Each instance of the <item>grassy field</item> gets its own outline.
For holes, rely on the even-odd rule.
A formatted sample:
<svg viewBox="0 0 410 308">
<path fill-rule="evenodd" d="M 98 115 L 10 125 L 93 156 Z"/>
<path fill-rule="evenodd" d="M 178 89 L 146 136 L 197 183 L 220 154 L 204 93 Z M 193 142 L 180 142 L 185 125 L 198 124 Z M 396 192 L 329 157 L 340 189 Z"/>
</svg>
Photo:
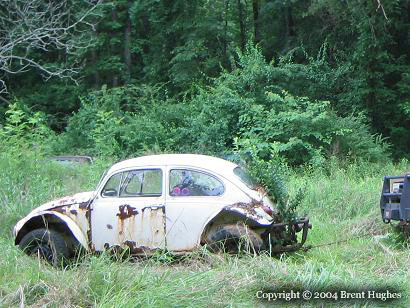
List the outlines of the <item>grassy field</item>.
<svg viewBox="0 0 410 308">
<path fill-rule="evenodd" d="M 307 243 L 311 245 L 319 245 L 341 240 L 355 239 L 333 245 L 328 245 L 275 258 L 264 255 L 257 256 L 247 255 L 242 256 L 214 255 L 202 250 L 177 260 L 165 253 L 146 260 L 114 260 L 107 255 L 87 256 L 71 269 L 55 269 L 34 258 L 27 257 L 13 245 L 11 231 L 16 221 L 28 213 L 33 208 L 48 200 L 74 192 L 89 190 L 95 186 L 101 173 L 108 163 L 99 161 L 91 167 L 86 166 L 76 170 L 48 163 L 40 159 L 0 156 L 0 209 L 0 243 L 2 250 L 0 261 L 0 307 L 139 307 L 212 307 L 216 306 L 247 307 L 279 306 L 294 307 L 410 307 L 410 250 L 390 227 L 381 222 L 378 203 L 383 176 L 401 174 L 410 169 L 410 163 L 380 166 L 365 164 L 350 165 L 342 167 L 336 162 L 318 170 L 292 170 L 288 184 L 291 190 L 306 186 L 306 195 L 301 210 L 310 216 L 313 226 Z M 393 302 L 373 301 L 322 301 L 316 300 L 293 302 L 280 301 L 270 302 L 257 298 L 258 291 L 280 291 L 284 288 L 298 290 L 327 291 L 325 292 L 372 290 L 400 292 L 402 299 Z"/>
</svg>

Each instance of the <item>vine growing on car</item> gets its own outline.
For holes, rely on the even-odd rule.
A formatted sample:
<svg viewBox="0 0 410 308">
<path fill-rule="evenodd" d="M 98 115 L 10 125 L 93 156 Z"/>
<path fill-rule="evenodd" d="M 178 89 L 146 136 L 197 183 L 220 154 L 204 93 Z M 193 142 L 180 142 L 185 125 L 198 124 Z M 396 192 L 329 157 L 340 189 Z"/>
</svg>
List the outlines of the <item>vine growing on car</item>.
<svg viewBox="0 0 410 308">
<path fill-rule="evenodd" d="M 296 223 L 301 216 L 297 210 L 299 206 L 302 202 L 305 196 L 305 187 L 300 187 L 295 194 L 291 195 L 285 183 L 286 171 L 288 167 L 284 158 L 279 155 L 276 144 L 262 144 L 245 139 L 235 138 L 235 144 L 236 152 L 239 156 L 239 160 L 246 164 L 246 168 L 250 174 L 266 192 L 267 195 L 272 199 L 276 206 L 278 217 L 281 222 Z"/>
</svg>

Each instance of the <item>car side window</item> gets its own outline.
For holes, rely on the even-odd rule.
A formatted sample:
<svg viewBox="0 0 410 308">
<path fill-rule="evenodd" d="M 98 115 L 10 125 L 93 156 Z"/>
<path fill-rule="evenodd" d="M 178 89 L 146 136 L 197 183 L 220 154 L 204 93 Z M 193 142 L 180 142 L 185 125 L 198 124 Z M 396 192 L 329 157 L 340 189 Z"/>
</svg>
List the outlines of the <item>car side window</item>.
<svg viewBox="0 0 410 308">
<path fill-rule="evenodd" d="M 202 172 L 192 170 L 182 169 L 174 169 L 170 171 L 169 178 L 170 187 L 169 188 L 171 196 L 221 196 L 224 192 L 224 186 L 222 182 L 215 177 L 209 174 Z"/>
<path fill-rule="evenodd" d="M 106 183 L 101 193 L 102 196 L 105 197 L 118 197 L 118 194 L 120 186 L 121 181 L 122 173 L 117 173 L 110 177 L 110 178 Z"/>
<path fill-rule="evenodd" d="M 156 196 L 160 196 L 162 193 L 162 169 L 147 169 L 145 170 L 134 170 L 125 172 L 122 180 L 120 193 L 119 196 L 122 197 L 133 197 Z"/>
</svg>

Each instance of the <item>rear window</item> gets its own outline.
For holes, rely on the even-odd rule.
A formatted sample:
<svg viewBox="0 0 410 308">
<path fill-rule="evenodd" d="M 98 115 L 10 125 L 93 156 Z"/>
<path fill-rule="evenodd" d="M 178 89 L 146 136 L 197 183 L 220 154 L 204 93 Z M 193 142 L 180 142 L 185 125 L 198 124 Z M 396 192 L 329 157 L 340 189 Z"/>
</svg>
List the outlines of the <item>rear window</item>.
<svg viewBox="0 0 410 308">
<path fill-rule="evenodd" d="M 233 171 L 236 176 L 239 177 L 242 182 L 248 187 L 253 190 L 255 190 L 258 186 L 257 182 L 253 177 L 252 178 L 248 172 L 240 167 L 236 167 Z"/>
<path fill-rule="evenodd" d="M 169 190 L 171 196 L 221 196 L 224 192 L 224 186 L 222 182 L 215 177 L 209 174 L 193 170 L 179 169 L 174 169 L 170 171 L 170 175 L 169 182 L 170 186 Z"/>
</svg>

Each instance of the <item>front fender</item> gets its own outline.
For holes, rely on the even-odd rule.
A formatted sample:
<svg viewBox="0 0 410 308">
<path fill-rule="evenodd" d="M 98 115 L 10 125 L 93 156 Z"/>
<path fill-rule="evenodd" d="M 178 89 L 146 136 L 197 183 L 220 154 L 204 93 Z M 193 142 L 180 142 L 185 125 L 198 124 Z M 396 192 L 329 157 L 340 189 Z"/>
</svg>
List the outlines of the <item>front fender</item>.
<svg viewBox="0 0 410 308">
<path fill-rule="evenodd" d="M 82 245 L 84 249 L 89 250 L 89 246 L 87 241 L 87 237 L 77 224 L 69 217 L 63 214 L 56 211 L 48 210 L 50 211 L 45 211 L 37 212 L 33 214 L 27 216 L 18 222 L 15 226 L 13 230 L 13 234 L 15 238 L 17 244 L 21 239 L 27 232 L 24 234 L 20 234 L 24 231 L 24 226 L 29 223 L 33 220 L 41 217 L 45 222 L 46 220 L 45 216 L 53 216 L 65 224 L 70 231 L 78 242 Z"/>
</svg>

